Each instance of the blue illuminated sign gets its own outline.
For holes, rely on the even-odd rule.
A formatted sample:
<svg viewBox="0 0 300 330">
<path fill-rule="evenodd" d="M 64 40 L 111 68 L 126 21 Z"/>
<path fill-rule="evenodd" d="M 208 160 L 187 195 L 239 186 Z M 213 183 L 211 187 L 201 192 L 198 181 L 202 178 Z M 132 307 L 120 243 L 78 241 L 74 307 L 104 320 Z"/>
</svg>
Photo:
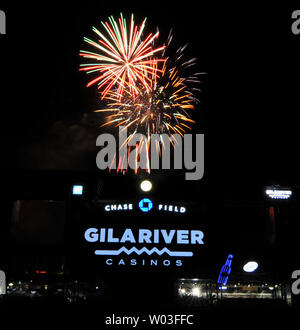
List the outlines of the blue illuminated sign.
<svg viewBox="0 0 300 330">
<path fill-rule="evenodd" d="M 218 283 L 224 285 L 222 286 L 226 286 L 228 279 L 229 276 L 231 272 L 231 267 L 233 256 L 234 255 L 229 254 L 225 263 L 223 266 L 219 275 L 218 281 L 217 281 Z"/>
<path fill-rule="evenodd" d="M 108 255 L 112 256 L 115 255 L 119 255 L 123 252 L 129 255 L 133 253 L 137 253 L 135 254 L 140 255 L 143 253 L 145 253 L 150 256 L 154 253 L 158 254 L 160 256 L 165 253 L 173 257 L 189 257 L 193 256 L 193 252 L 189 251 L 170 251 L 169 249 L 165 248 L 164 248 L 160 250 L 155 247 L 151 249 L 150 250 L 145 247 L 138 249 L 135 247 L 128 249 L 124 247 L 123 247 L 118 250 L 97 250 L 95 251 L 95 255 Z"/>
<path fill-rule="evenodd" d="M 148 198 L 146 198 L 142 199 L 139 203 L 139 208 L 144 212 L 148 212 L 152 209 L 153 205 L 152 201 Z"/>
<path fill-rule="evenodd" d="M 186 258 L 193 257 L 194 253 L 192 250 L 196 246 L 203 245 L 204 234 L 201 230 L 178 229 L 170 229 L 124 228 L 123 230 L 103 227 L 99 228 L 92 227 L 86 229 L 84 235 L 85 242 L 94 243 L 94 254 L 98 256 L 105 256 L 110 258 L 106 259 L 106 264 L 110 265 L 114 264 L 121 265 L 129 264 L 133 266 L 139 263 L 143 266 L 149 261 L 151 266 L 157 266 L 159 259 L 164 266 L 168 266 L 173 262 L 179 267 L 183 265 L 181 258 Z M 145 255 L 156 259 L 145 259 Z M 149 201 L 147 206 L 143 205 L 141 206 L 150 208 Z M 128 261 L 125 256 L 132 258 Z M 158 244 L 157 248 L 152 245 Z M 180 258 L 174 260 L 173 257 Z M 174 248 L 176 244 L 178 248 Z M 99 246 L 97 243 L 101 243 Z M 104 248 L 104 246 L 109 248 Z"/>
</svg>

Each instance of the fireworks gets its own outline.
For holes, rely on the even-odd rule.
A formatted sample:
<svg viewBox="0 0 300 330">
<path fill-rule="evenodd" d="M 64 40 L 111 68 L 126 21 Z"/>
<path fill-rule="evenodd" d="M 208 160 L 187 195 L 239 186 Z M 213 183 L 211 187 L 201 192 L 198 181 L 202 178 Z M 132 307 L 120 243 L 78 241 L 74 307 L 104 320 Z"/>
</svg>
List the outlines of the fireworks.
<svg viewBox="0 0 300 330">
<path fill-rule="evenodd" d="M 159 62 L 163 62 L 163 59 L 154 59 L 153 55 L 162 51 L 165 47 L 159 47 L 154 50 L 152 44 L 158 37 L 159 33 L 154 34 L 150 33 L 143 41 L 142 36 L 145 26 L 146 19 L 145 18 L 140 27 L 136 26 L 134 22 L 134 15 L 131 16 L 130 27 L 128 31 L 126 21 L 121 14 L 117 24 L 113 16 L 109 17 L 109 22 L 101 22 L 107 35 L 106 35 L 93 26 L 93 31 L 101 38 L 96 42 L 84 37 L 85 42 L 97 49 L 98 53 L 87 51 L 81 51 L 80 56 L 90 60 L 96 61 L 96 63 L 82 64 L 80 70 L 89 74 L 98 73 L 98 76 L 89 82 L 87 87 L 97 83 L 103 100 L 107 94 L 112 88 L 117 86 L 117 92 L 121 100 L 124 89 L 128 88 L 133 97 L 138 94 L 137 83 L 141 83 L 146 89 L 150 89 L 151 81 L 150 76 L 156 75 L 160 71 L 157 67 L 154 73 L 153 68 Z"/>
<path fill-rule="evenodd" d="M 130 131 L 132 136 L 136 133 L 146 133 L 149 140 L 152 134 L 161 134 L 165 133 L 171 136 L 176 133 L 182 136 L 187 130 L 191 130 L 190 124 L 195 122 L 189 118 L 188 110 L 194 109 L 194 104 L 195 100 L 191 92 L 186 85 L 184 78 L 180 78 L 176 66 L 166 72 L 167 65 L 164 65 L 162 78 L 158 81 L 154 78 L 151 81 L 151 89 L 147 89 L 142 86 L 137 86 L 138 93 L 135 98 L 127 89 L 121 101 L 119 101 L 119 94 L 113 91 L 107 94 L 108 105 L 106 109 L 96 110 L 96 112 L 113 112 L 107 118 L 107 122 L 101 126 L 114 125 L 115 127 L 124 126 Z"/>
<path fill-rule="evenodd" d="M 126 21 L 121 15 L 118 26 L 113 17 L 109 18 L 110 24 L 106 22 L 102 24 L 109 35 L 109 39 L 95 28 L 92 29 L 100 36 L 99 44 L 86 38 L 84 40 L 91 45 L 101 50 L 103 54 L 99 54 L 83 51 L 79 54 L 85 58 L 97 60 L 98 64 L 82 64 L 80 70 L 89 73 L 97 72 L 99 76 L 90 82 L 88 86 L 97 82 L 102 101 L 103 108 L 95 111 L 107 113 L 106 122 L 101 127 L 109 126 L 122 127 L 129 133 L 122 147 L 126 148 L 139 132 L 146 137 L 139 141 L 135 146 L 128 149 L 128 156 L 132 148 L 136 151 L 136 163 L 138 163 L 139 155 L 144 150 L 147 156 L 147 171 L 150 172 L 150 145 L 153 134 L 160 137 L 160 141 L 156 141 L 156 152 L 161 154 L 160 142 L 164 148 L 164 137 L 168 137 L 169 142 L 174 146 L 177 136 L 183 137 L 186 132 L 192 130 L 192 126 L 195 122 L 190 115 L 198 101 L 194 94 L 198 89 L 196 85 L 200 81 L 197 73 L 187 74 L 189 68 L 195 65 L 196 59 L 185 60 L 185 53 L 186 45 L 172 52 L 171 50 L 172 32 L 168 38 L 166 44 L 160 47 L 154 48 L 154 43 L 158 36 L 158 31 L 155 35 L 149 34 L 143 41 L 142 36 L 145 25 L 145 19 L 139 29 L 134 23 L 134 19 L 132 14 L 129 32 L 126 27 Z M 110 167 L 118 165 L 117 170 L 126 168 L 124 151 L 117 162 L 115 156 Z"/>
</svg>

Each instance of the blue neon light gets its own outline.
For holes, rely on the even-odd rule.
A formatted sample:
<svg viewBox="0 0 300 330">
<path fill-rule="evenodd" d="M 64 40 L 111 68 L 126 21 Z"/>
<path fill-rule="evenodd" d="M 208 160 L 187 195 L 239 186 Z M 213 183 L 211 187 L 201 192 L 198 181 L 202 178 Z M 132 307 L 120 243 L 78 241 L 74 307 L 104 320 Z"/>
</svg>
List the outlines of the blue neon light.
<svg viewBox="0 0 300 330">
<path fill-rule="evenodd" d="M 139 208 L 144 212 L 148 212 L 152 209 L 153 205 L 152 201 L 148 198 L 146 198 L 142 199 L 139 203 Z"/>
<path fill-rule="evenodd" d="M 156 253 L 161 256 L 163 253 L 167 253 L 169 256 L 176 257 L 191 257 L 193 256 L 193 252 L 185 251 L 170 251 L 169 249 L 165 248 L 164 248 L 160 250 L 156 248 L 153 248 L 150 250 L 145 247 L 141 248 L 140 250 L 134 247 L 128 250 L 127 248 L 123 247 L 118 250 L 97 250 L 95 251 L 95 255 L 118 255 L 124 252 L 128 255 L 132 253 L 137 253 L 135 254 L 140 255 L 143 253 L 147 253 L 145 254 L 151 255 L 154 253 Z"/>
<path fill-rule="evenodd" d="M 233 256 L 234 255 L 229 254 L 225 263 L 222 267 L 221 269 L 217 283 L 222 284 L 224 286 L 226 286 L 228 279 L 229 276 L 231 272 L 231 267 Z"/>
</svg>

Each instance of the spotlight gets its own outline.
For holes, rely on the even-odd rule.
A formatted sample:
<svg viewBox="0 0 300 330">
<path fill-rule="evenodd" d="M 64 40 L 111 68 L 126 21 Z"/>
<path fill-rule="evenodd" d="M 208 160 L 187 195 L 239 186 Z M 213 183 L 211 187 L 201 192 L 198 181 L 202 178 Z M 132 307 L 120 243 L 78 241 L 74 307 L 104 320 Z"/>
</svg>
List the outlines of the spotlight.
<svg viewBox="0 0 300 330">
<path fill-rule="evenodd" d="M 250 261 L 248 262 L 243 266 L 243 270 L 246 272 L 252 272 L 256 271 L 258 267 L 258 263 L 254 261 Z"/>
<path fill-rule="evenodd" d="M 152 187 L 152 185 L 151 181 L 147 180 L 143 180 L 140 185 L 140 187 L 142 191 L 147 192 L 151 191 Z"/>
<path fill-rule="evenodd" d="M 73 185 L 72 192 L 73 195 L 82 195 L 83 193 L 83 185 Z"/>
<path fill-rule="evenodd" d="M 191 292 L 193 296 L 198 297 L 200 297 L 200 291 L 199 287 L 195 287 L 191 290 L 193 291 Z"/>
</svg>

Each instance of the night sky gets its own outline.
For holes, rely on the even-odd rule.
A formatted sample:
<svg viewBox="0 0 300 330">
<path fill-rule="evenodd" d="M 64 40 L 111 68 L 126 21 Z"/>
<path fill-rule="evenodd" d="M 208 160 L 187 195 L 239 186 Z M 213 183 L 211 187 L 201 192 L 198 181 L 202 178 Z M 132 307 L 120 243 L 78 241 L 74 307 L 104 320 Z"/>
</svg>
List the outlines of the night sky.
<svg viewBox="0 0 300 330">
<path fill-rule="evenodd" d="M 100 106 L 95 87 L 86 88 L 87 77 L 78 71 L 80 60 L 78 53 L 84 47 L 83 36 L 93 37 L 92 27 L 112 14 L 117 17 L 121 11 L 126 15 L 134 12 L 137 22 L 148 16 L 147 31 L 155 31 L 157 25 L 161 33 L 160 40 L 164 41 L 172 27 L 176 44 L 180 46 L 188 42 L 188 55 L 198 58 L 197 71 L 208 73 L 202 80 L 202 92 L 199 96 L 202 102 L 194 116 L 197 121 L 196 131 L 205 133 L 205 174 L 208 179 L 226 185 L 271 183 L 296 184 L 299 180 L 298 140 L 299 136 L 297 114 L 299 107 L 299 37 L 291 33 L 291 12 L 296 8 L 273 4 L 265 7 L 261 4 L 235 5 L 220 5 L 205 1 L 189 2 L 168 2 L 164 1 L 140 2 L 95 1 L 73 3 L 68 6 L 53 2 L 33 4 L 0 4 L 7 15 L 7 36 L 0 36 L 1 106 L 1 166 L 4 174 L 7 169 L 61 169 L 86 170 L 95 169 L 95 137 L 102 132 L 97 127 L 100 120 L 92 111 Z"/>
</svg>

